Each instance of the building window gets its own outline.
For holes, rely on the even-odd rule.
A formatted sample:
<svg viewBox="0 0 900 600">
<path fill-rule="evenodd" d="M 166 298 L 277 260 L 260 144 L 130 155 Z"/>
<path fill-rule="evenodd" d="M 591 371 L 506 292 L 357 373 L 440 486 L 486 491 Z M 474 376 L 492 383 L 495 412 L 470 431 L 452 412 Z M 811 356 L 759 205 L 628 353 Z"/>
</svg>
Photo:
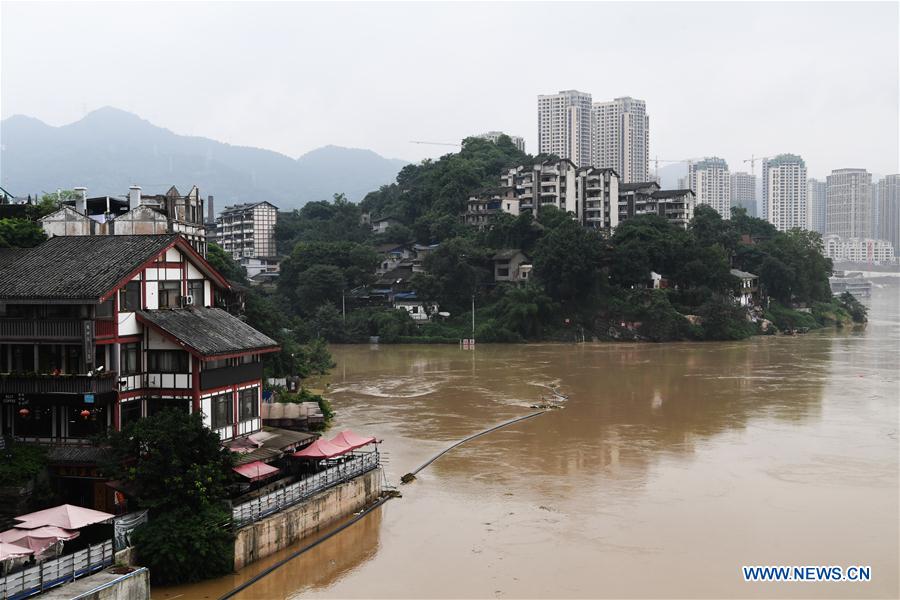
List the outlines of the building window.
<svg viewBox="0 0 900 600">
<path fill-rule="evenodd" d="M 125 287 L 120 290 L 119 295 L 119 310 L 127 312 L 137 311 L 141 309 L 141 281 L 132 281 L 127 283 Z"/>
<path fill-rule="evenodd" d="M 258 388 L 253 387 L 239 391 L 239 406 L 240 420 L 243 421 L 259 417 Z"/>
<path fill-rule="evenodd" d="M 233 406 L 232 395 L 229 391 L 228 393 L 220 394 L 211 398 L 211 417 L 212 429 L 219 429 L 233 424 Z"/>
<path fill-rule="evenodd" d="M 141 418 L 141 408 L 142 400 L 139 398 L 134 400 L 122 402 L 120 405 L 120 410 L 121 428 L 123 429 L 133 422 L 135 422 Z"/>
<path fill-rule="evenodd" d="M 188 280 L 188 295 L 192 296 L 193 304 L 197 306 L 204 306 L 205 302 L 205 291 L 204 280 L 200 279 L 201 280 Z"/>
<path fill-rule="evenodd" d="M 160 281 L 158 286 L 159 308 L 177 308 L 179 305 L 179 298 L 181 295 L 181 285 L 180 281 Z"/>
<path fill-rule="evenodd" d="M 95 314 L 97 318 L 111 318 L 113 315 L 113 302 L 111 298 L 106 301 L 97 305 Z"/>
<path fill-rule="evenodd" d="M 121 344 L 121 358 L 120 371 L 122 375 L 132 375 L 140 372 L 139 355 L 139 343 Z"/>
<path fill-rule="evenodd" d="M 148 372 L 155 373 L 186 373 L 189 371 L 188 364 L 188 354 L 180 350 L 149 350 L 147 354 L 148 362 Z"/>
</svg>

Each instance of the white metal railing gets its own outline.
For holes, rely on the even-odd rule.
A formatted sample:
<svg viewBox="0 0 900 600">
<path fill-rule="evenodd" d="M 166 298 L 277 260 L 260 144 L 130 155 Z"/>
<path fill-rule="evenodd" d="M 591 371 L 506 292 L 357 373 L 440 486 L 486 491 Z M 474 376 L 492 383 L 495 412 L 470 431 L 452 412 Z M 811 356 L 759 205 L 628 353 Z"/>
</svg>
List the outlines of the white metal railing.
<svg viewBox="0 0 900 600">
<path fill-rule="evenodd" d="M 109 540 L 76 552 L 43 562 L 15 573 L 0 577 L 0 598 L 7 598 L 11 600 L 17 600 L 31 596 L 95 572 L 112 564 L 114 560 L 113 542 Z"/>
<path fill-rule="evenodd" d="M 377 451 L 356 454 L 350 459 L 285 487 L 245 503 L 233 507 L 233 523 L 238 527 L 254 522 L 304 500 L 321 491 L 349 480 L 379 466 L 379 456 Z"/>
</svg>

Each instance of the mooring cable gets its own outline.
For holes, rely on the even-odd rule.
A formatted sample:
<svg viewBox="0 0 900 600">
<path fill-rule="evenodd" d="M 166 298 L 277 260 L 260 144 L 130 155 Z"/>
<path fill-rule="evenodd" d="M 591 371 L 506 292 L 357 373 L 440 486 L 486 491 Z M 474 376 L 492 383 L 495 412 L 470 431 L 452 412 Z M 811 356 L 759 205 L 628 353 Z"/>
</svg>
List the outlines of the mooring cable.
<svg viewBox="0 0 900 600">
<path fill-rule="evenodd" d="M 284 565 L 308 551 L 314 548 L 362 519 L 374 510 L 398 495 L 392 494 L 380 498 L 373 504 L 348 521 L 317 540 L 300 548 L 288 556 L 272 565 L 220 597 L 219 600 L 226 600 L 233 597 Z M 443 455 L 466 442 L 512 424 L 544 414 L 546 410 L 536 412 L 501 423 L 490 428 L 469 436 L 457 442 L 434 456 L 409 474 L 403 476 L 402 480 L 411 481 L 415 475 L 427 467 Z"/>
</svg>

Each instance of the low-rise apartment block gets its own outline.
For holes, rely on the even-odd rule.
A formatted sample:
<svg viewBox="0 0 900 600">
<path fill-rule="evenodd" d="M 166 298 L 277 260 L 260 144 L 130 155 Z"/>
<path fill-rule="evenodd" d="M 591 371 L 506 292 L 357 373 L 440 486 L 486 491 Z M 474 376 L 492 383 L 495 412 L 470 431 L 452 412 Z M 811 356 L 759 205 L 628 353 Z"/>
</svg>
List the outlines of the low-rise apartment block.
<svg viewBox="0 0 900 600">
<path fill-rule="evenodd" d="M 620 222 L 640 215 L 655 214 L 665 218 L 679 227 L 686 229 L 694 214 L 695 198 L 693 191 L 689 189 L 662 190 L 656 181 L 624 184 L 619 185 L 619 201 L 618 214 Z"/>
<path fill-rule="evenodd" d="M 825 255 L 836 262 L 876 263 L 881 264 L 891 263 L 895 261 L 893 245 L 889 241 L 883 240 L 863 238 L 842 238 L 836 235 L 826 235 L 824 239 Z"/>
<path fill-rule="evenodd" d="M 490 141 L 496 144 L 503 135 L 509 137 L 514 146 L 521 152 L 525 152 L 525 145 L 524 138 L 520 136 L 506 134 L 506 133 L 498 131 L 490 131 L 485 133 L 479 134 L 474 137 Z"/>
<path fill-rule="evenodd" d="M 225 207 L 216 220 L 216 243 L 237 262 L 242 258 L 275 258 L 277 254 L 276 250 L 274 229 L 277 221 L 277 207 L 266 201 L 241 204 Z"/>
</svg>

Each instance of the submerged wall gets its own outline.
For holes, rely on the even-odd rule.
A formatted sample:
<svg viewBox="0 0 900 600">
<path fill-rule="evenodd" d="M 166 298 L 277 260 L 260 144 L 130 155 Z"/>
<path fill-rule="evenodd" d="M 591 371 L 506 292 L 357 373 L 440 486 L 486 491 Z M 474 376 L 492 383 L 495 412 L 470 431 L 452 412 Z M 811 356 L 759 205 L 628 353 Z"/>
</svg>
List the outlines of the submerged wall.
<svg viewBox="0 0 900 600">
<path fill-rule="evenodd" d="M 296 505 L 237 530 L 234 546 L 234 569 L 238 570 L 251 563 L 294 544 L 339 519 L 350 515 L 379 497 L 381 493 L 382 469 L 374 469 L 347 482 L 324 491 Z"/>
</svg>

